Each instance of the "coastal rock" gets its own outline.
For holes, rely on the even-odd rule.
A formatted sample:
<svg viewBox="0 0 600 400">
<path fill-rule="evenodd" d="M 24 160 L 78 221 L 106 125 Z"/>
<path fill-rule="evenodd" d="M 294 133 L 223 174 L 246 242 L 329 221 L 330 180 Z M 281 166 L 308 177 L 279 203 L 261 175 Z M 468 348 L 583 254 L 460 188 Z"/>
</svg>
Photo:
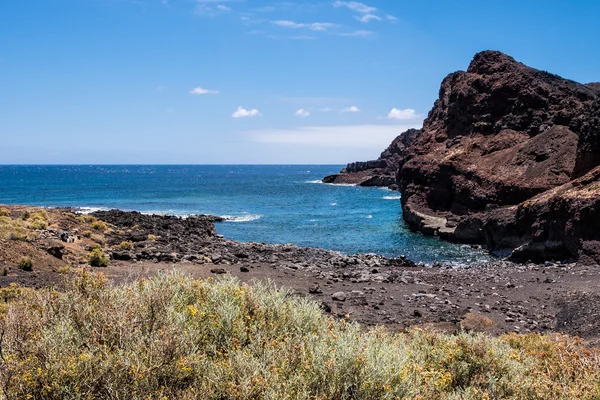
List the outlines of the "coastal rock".
<svg viewBox="0 0 600 400">
<path fill-rule="evenodd" d="M 442 82 L 438 98 L 420 130 L 399 136 L 383 154 L 380 160 L 394 159 L 391 168 L 396 168 L 404 219 L 411 229 L 457 242 L 483 245 L 492 251 L 509 254 L 512 260 L 533 261 L 585 257 L 600 263 L 600 230 L 592 228 L 600 222 L 600 185 L 596 168 L 600 166 L 600 83 L 592 83 L 584 85 L 525 65 L 502 53 L 495 51 L 485 51 L 475 55 L 467 70 L 450 74 Z M 377 165 L 372 163 L 349 164 L 334 180 L 346 180 L 359 169 Z"/>
<path fill-rule="evenodd" d="M 383 151 L 378 159 L 362 162 L 354 162 L 349 164 L 337 174 L 331 175 L 323 178 L 323 183 L 344 184 L 354 184 L 360 186 L 365 186 L 388 187 L 395 190 L 397 189 L 396 180 L 396 174 L 399 168 L 402 166 L 407 155 L 407 150 L 414 140 L 420 134 L 420 130 L 416 129 L 410 129 L 401 134 Z"/>
</svg>

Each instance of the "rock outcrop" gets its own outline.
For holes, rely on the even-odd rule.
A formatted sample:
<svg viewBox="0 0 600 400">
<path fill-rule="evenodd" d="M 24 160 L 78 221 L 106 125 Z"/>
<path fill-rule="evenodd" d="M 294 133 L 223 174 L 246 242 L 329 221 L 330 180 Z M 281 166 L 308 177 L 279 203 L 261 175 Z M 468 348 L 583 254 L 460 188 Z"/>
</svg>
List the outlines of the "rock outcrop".
<svg viewBox="0 0 600 400">
<path fill-rule="evenodd" d="M 396 180 L 396 175 L 400 165 L 402 165 L 412 143 L 420 133 L 420 129 L 410 129 L 399 135 L 381 154 L 377 160 L 350 163 L 337 174 L 331 175 L 323 178 L 323 183 L 346 184 L 355 184 L 361 186 L 375 186 L 388 187 L 392 189 L 397 189 Z"/>
<path fill-rule="evenodd" d="M 486 51 L 476 54 L 466 72 L 453 72 L 443 80 L 438 98 L 424 123 L 422 131 L 404 152 L 397 176 L 405 219 L 411 228 L 454 241 L 482 244 L 495 251 L 508 250 L 514 259 L 539 261 L 584 256 L 600 262 L 599 242 L 600 238 L 600 218 L 600 171 L 596 169 L 600 164 L 600 85 L 595 83 L 585 85 L 528 67 L 497 51 Z"/>
<path fill-rule="evenodd" d="M 484 51 L 475 55 L 467 70 L 451 73 L 442 82 L 438 97 L 421 130 L 411 130 L 398 136 L 378 160 L 350 164 L 338 174 L 325 178 L 324 182 L 390 186 L 391 176 L 395 172 L 397 186 L 400 192 L 404 219 L 411 229 L 457 242 L 480 244 L 493 251 L 509 254 L 515 260 L 546 260 L 585 257 L 592 262 L 600 262 L 600 120 L 600 82 L 582 84 L 529 67 L 498 51 Z"/>
</svg>

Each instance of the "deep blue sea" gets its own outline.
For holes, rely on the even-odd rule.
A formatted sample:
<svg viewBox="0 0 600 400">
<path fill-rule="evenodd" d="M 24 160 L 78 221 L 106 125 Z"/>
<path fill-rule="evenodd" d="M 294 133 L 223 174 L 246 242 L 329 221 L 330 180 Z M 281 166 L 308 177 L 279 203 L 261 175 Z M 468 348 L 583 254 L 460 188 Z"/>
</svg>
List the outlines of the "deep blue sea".
<svg viewBox="0 0 600 400">
<path fill-rule="evenodd" d="M 416 261 L 430 262 L 441 261 L 464 263 L 490 260 L 489 256 L 468 246 L 455 245 L 408 231 L 402 219 L 399 194 L 386 189 L 321 184 L 321 177 L 340 171 L 341 165 L 221 165 L 217 166 L 195 165 L 155 165 L 127 166 L 0 166 L 0 203 L 33 205 L 49 207 L 77 207 L 87 210 L 119 208 L 149 213 L 178 215 L 209 214 L 229 217 L 230 221 L 215 224 L 217 231 L 226 237 L 240 241 L 275 243 L 290 243 L 302 246 L 320 247 L 347 253 L 374 253 L 390 256 L 405 255 Z"/>
</svg>

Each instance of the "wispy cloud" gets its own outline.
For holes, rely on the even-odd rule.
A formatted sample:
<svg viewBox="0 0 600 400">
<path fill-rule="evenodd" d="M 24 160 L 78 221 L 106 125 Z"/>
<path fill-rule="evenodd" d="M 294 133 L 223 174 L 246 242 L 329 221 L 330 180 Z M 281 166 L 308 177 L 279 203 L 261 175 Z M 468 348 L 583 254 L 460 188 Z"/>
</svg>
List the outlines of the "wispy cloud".
<svg viewBox="0 0 600 400">
<path fill-rule="evenodd" d="M 351 107 L 342 108 L 340 111 L 340 112 L 345 113 L 357 113 L 362 111 L 356 106 L 349 106 Z"/>
<path fill-rule="evenodd" d="M 338 27 L 338 24 L 326 22 L 306 23 L 299 23 L 289 20 L 277 20 L 273 22 L 274 24 L 281 27 L 297 29 L 300 28 L 306 28 L 312 31 L 325 31 L 332 28 Z"/>
<path fill-rule="evenodd" d="M 276 40 L 314 40 L 318 38 L 314 36 L 304 35 L 294 35 L 290 36 L 282 35 L 268 35 L 268 38 Z"/>
<path fill-rule="evenodd" d="M 219 91 L 217 90 L 206 89 L 201 87 L 197 87 L 193 89 L 188 93 L 195 95 L 215 94 L 219 94 Z"/>
<path fill-rule="evenodd" d="M 261 116 L 260 112 L 256 109 L 247 110 L 241 106 L 239 106 L 237 110 L 232 113 L 232 117 L 235 118 L 252 117 L 257 116 Z"/>
<path fill-rule="evenodd" d="M 378 151 L 388 145 L 397 135 L 406 130 L 412 128 L 418 128 L 420 124 L 407 124 L 396 125 L 359 125 L 302 127 L 285 129 L 256 130 L 244 132 L 252 141 L 264 143 L 299 145 L 308 145 L 322 147 L 337 147 L 372 149 Z"/>
<path fill-rule="evenodd" d="M 388 112 L 387 119 L 396 120 L 412 120 L 419 119 L 421 116 L 415 112 L 415 110 L 409 108 L 405 109 L 401 109 L 393 108 L 392 109 L 389 113 Z"/>
<path fill-rule="evenodd" d="M 302 108 L 298 110 L 297 110 L 294 115 L 302 117 L 306 117 L 310 116 L 310 112 L 307 110 L 303 108 Z"/>
<path fill-rule="evenodd" d="M 366 30 L 356 30 L 356 31 L 340 33 L 338 33 L 339 36 L 356 37 L 362 37 L 360 38 L 368 37 L 374 35 L 374 32 Z"/>
<path fill-rule="evenodd" d="M 343 7 L 347 7 L 353 11 L 366 14 L 376 12 L 377 8 L 369 6 L 363 3 L 352 1 L 342 1 L 337 0 L 333 4 L 335 8 Z"/>
<path fill-rule="evenodd" d="M 384 19 L 374 14 L 366 14 L 360 17 L 356 17 L 359 21 L 363 23 L 367 23 L 372 20 L 381 21 Z"/>
<path fill-rule="evenodd" d="M 228 3 L 235 0 L 194 0 L 196 6 L 194 12 L 199 15 L 212 17 L 224 13 L 231 11 L 231 7 L 221 3 Z"/>
</svg>

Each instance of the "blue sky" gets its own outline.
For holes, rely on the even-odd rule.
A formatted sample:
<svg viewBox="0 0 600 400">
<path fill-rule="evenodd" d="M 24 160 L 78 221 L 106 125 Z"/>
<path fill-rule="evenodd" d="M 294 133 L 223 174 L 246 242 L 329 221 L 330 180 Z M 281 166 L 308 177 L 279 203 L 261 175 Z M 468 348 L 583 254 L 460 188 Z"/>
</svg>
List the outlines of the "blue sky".
<svg viewBox="0 0 600 400">
<path fill-rule="evenodd" d="M 436 99 L 441 79 L 452 71 L 466 69 L 474 53 L 488 48 L 502 51 L 527 64 L 581 82 L 600 81 L 600 1 L 513 1 L 381 0 L 349 1 L 171 0 L 1 0 L 0 5 L 0 163 L 107 163 L 340 163 L 375 158 L 397 134 L 409 127 L 418 127 Z"/>
</svg>

